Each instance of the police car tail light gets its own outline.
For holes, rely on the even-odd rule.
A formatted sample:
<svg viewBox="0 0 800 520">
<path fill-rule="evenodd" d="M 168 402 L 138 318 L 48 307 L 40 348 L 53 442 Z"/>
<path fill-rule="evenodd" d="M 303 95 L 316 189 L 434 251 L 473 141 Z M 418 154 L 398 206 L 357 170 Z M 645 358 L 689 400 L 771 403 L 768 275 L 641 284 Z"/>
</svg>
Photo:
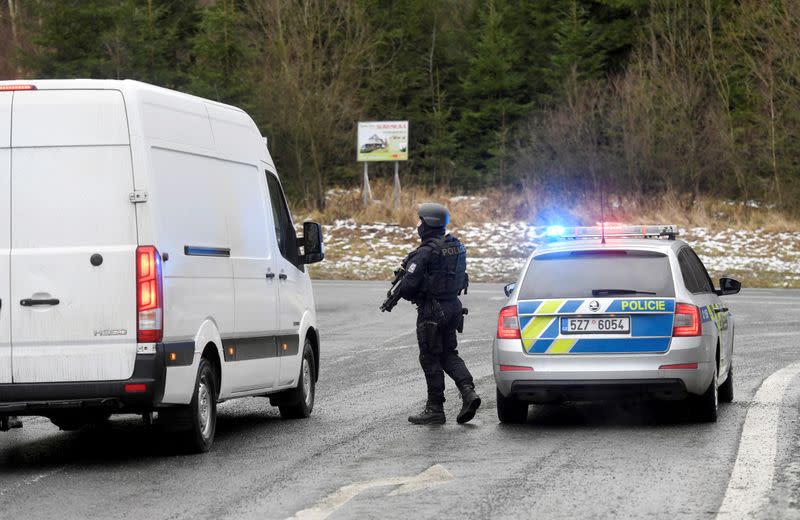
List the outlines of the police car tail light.
<svg viewBox="0 0 800 520">
<path fill-rule="evenodd" d="M 694 305 L 679 303 L 676 306 L 673 330 L 673 337 L 701 336 L 701 320 L 700 309 Z"/>
<path fill-rule="evenodd" d="M 500 339 L 520 339 L 520 334 L 517 310 L 517 306 L 507 306 L 500 310 L 498 319 L 497 338 Z"/>
<path fill-rule="evenodd" d="M 154 246 L 139 246 L 136 252 L 137 297 L 137 312 L 138 316 L 137 339 L 139 343 L 152 343 L 161 342 L 163 335 L 163 291 L 161 257 L 157 250 Z"/>
</svg>

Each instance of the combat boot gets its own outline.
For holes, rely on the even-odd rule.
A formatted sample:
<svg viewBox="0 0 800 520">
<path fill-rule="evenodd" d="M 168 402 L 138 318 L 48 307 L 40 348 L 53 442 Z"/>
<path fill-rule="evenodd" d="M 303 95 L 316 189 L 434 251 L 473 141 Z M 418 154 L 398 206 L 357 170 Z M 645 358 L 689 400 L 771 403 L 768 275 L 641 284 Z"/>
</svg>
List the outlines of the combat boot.
<svg viewBox="0 0 800 520">
<path fill-rule="evenodd" d="M 444 424 L 446 421 L 442 403 L 437 403 L 428 401 L 423 411 L 417 415 L 413 415 L 408 417 L 409 422 L 416 424 Z"/>
<path fill-rule="evenodd" d="M 460 425 L 466 423 L 473 419 L 477 410 L 481 404 L 481 399 L 472 387 L 466 387 L 461 391 L 463 403 L 462 407 L 457 417 L 457 421 Z"/>
<path fill-rule="evenodd" d="M 22 421 L 15 416 L 6 416 L 1 418 L 0 419 L 0 431 L 7 431 L 13 428 L 22 428 Z"/>
</svg>

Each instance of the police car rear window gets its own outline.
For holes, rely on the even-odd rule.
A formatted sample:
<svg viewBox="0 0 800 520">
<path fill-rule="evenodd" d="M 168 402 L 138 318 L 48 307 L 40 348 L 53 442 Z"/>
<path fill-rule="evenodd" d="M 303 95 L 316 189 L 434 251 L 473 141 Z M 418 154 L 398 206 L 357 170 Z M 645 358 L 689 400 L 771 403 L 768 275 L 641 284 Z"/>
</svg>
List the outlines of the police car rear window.
<svg viewBox="0 0 800 520">
<path fill-rule="evenodd" d="M 519 299 L 574 298 L 598 297 L 592 292 L 599 290 L 620 290 L 639 291 L 652 295 L 666 297 L 674 297 L 675 293 L 669 261 L 665 254 L 652 251 L 626 250 L 586 250 L 550 253 L 535 257 L 525 275 L 519 295 Z M 609 294 L 611 298 L 617 295 Z"/>
</svg>

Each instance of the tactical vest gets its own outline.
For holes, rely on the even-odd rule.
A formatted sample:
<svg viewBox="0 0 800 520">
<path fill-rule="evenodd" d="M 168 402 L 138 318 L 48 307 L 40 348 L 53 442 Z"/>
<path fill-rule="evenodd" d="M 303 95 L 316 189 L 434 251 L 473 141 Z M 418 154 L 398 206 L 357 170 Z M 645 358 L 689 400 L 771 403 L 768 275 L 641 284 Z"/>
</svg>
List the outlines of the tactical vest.
<svg viewBox="0 0 800 520">
<path fill-rule="evenodd" d="M 429 247 L 432 251 L 427 265 L 426 274 L 425 292 L 431 296 L 444 299 L 456 297 L 467 286 L 466 263 L 466 249 L 457 238 L 447 234 L 447 236 L 426 241 L 421 247 Z"/>
</svg>

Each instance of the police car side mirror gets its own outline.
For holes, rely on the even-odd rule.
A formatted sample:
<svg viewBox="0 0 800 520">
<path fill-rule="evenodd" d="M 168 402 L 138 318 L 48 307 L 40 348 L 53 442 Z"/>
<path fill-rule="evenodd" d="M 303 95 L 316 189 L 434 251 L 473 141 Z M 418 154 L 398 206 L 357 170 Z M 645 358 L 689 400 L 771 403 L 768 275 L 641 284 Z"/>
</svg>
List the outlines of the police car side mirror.
<svg viewBox="0 0 800 520">
<path fill-rule="evenodd" d="M 741 283 L 734 279 L 724 277 L 720 279 L 720 289 L 715 291 L 716 294 L 720 295 L 731 295 L 739 293 L 741 289 Z"/>
<path fill-rule="evenodd" d="M 511 295 L 514 291 L 516 287 L 516 283 L 510 283 L 504 286 L 504 292 L 507 297 L 510 297 Z"/>
<path fill-rule="evenodd" d="M 301 258 L 302 264 L 310 264 L 319 262 L 324 259 L 324 252 L 322 232 L 320 224 L 311 221 L 303 223 L 303 236 L 301 241 L 303 245 L 304 253 Z"/>
</svg>

